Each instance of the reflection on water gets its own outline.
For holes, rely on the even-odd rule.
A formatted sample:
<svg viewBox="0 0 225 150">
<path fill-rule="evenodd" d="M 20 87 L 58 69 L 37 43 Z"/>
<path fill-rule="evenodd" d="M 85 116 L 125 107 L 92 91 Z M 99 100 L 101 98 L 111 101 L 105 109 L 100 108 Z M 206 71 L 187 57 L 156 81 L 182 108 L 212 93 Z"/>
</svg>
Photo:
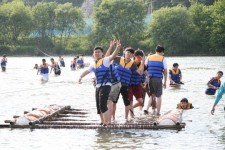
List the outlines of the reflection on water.
<svg viewBox="0 0 225 150">
<path fill-rule="evenodd" d="M 215 115 L 211 115 L 210 111 L 214 102 L 215 96 L 206 96 L 204 93 L 207 81 L 216 74 L 218 70 L 225 71 L 224 57 L 172 57 L 167 59 L 169 69 L 174 62 L 177 62 L 183 74 L 183 82 L 185 83 L 178 88 L 168 87 L 163 91 L 162 112 L 163 113 L 176 108 L 176 104 L 184 97 L 187 97 L 193 104 L 196 109 L 184 111 L 183 120 L 186 124 L 186 128 L 179 132 L 171 130 L 119 130 L 99 129 L 95 130 L 67 129 L 47 129 L 30 131 L 29 129 L 0 129 L 0 149 L 22 149 L 78 149 L 140 149 L 204 149 L 225 149 L 224 106 L 224 101 L 220 102 L 216 110 Z M 79 76 L 83 70 L 71 71 L 69 67 L 62 68 L 62 75 L 56 78 L 52 73 L 48 82 L 41 85 L 40 78 L 32 68 L 35 63 L 41 63 L 41 57 L 8 57 L 7 72 L 0 72 L 0 81 L 1 85 L 0 94 L 1 98 L 0 101 L 1 105 L 0 114 L 0 124 L 4 123 L 4 120 L 11 119 L 13 115 L 23 115 L 23 111 L 28 111 L 35 107 L 41 107 L 52 104 L 69 105 L 73 108 L 86 109 L 90 114 L 91 119 L 98 121 L 99 117 L 96 113 L 94 94 L 94 88 L 91 81 L 93 74 L 84 78 L 82 85 L 77 83 Z M 124 116 L 124 108 L 122 98 L 118 103 L 118 107 L 116 116 L 119 120 L 123 120 Z M 65 57 L 66 66 L 68 66 L 73 57 Z M 89 62 L 92 60 L 89 56 L 84 59 Z M 49 57 L 45 59 L 49 62 Z"/>
</svg>

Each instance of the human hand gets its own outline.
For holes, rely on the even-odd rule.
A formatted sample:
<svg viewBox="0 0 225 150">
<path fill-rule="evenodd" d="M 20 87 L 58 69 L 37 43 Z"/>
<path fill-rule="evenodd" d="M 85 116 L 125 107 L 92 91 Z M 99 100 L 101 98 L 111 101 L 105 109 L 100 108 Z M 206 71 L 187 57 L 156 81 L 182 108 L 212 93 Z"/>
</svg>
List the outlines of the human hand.
<svg viewBox="0 0 225 150">
<path fill-rule="evenodd" d="M 116 41 L 115 39 L 114 39 L 110 41 L 110 47 L 113 47 L 115 45 Z"/>
<path fill-rule="evenodd" d="M 213 107 L 211 111 L 211 114 L 214 115 L 215 109 L 215 107 Z"/>
<path fill-rule="evenodd" d="M 82 78 L 80 77 L 78 81 L 79 84 L 83 83 L 81 82 Z"/>
<path fill-rule="evenodd" d="M 166 89 L 166 83 L 163 83 L 163 88 Z"/>
<path fill-rule="evenodd" d="M 116 41 L 117 45 L 117 47 L 116 45 L 117 49 L 120 49 L 121 47 L 121 45 L 120 40 L 118 40 Z"/>
</svg>

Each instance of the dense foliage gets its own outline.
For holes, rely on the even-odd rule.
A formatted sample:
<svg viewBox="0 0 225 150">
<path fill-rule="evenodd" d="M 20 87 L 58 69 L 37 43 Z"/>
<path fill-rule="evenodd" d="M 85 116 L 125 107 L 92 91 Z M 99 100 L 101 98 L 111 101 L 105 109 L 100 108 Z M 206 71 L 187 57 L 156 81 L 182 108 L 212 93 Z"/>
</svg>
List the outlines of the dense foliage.
<svg viewBox="0 0 225 150">
<path fill-rule="evenodd" d="M 120 39 L 124 46 L 130 46 L 153 52 L 156 45 L 159 44 L 163 45 L 166 49 L 167 54 L 172 55 L 225 55 L 225 0 L 134 0 L 95 0 L 95 6 L 91 23 L 89 19 L 84 18 L 81 8 L 79 8 L 85 0 L 2 0 L 0 3 L 0 56 L 4 53 L 25 55 L 23 54 L 34 55 L 40 54 L 39 49 L 51 54 L 85 53 L 90 52 L 94 46 L 99 45 L 106 49 L 108 45 L 108 41 L 113 38 Z M 151 17 L 151 21 L 146 21 L 146 13 L 152 12 Z M 89 27 L 85 26 L 87 19 Z"/>
</svg>

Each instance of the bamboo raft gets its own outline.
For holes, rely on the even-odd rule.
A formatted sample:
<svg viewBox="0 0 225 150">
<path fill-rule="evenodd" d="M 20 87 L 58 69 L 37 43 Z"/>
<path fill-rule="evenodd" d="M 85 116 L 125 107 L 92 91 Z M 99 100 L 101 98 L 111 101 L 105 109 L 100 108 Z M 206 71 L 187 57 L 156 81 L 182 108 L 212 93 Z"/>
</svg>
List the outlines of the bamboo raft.
<svg viewBox="0 0 225 150">
<path fill-rule="evenodd" d="M 99 120 L 93 119 L 91 117 L 87 110 L 77 109 L 73 109 L 72 110 L 70 106 L 65 106 L 51 114 L 48 115 L 36 120 L 32 121 L 29 122 L 29 125 L 16 125 L 15 120 L 5 120 L 5 124 L 0 124 L 0 128 L 20 128 L 41 129 L 51 129 L 49 128 L 58 129 L 111 129 L 143 129 L 154 130 L 165 129 L 176 130 L 180 131 L 180 130 L 184 129 L 186 124 L 182 122 L 182 112 L 183 111 L 179 112 L 177 121 L 176 125 L 159 125 L 157 121 L 158 117 L 153 115 L 145 115 L 144 117 L 140 118 L 136 118 L 131 121 L 127 122 L 122 122 L 112 123 L 105 127 L 101 125 L 100 126 Z M 94 114 L 93 118 L 96 118 L 96 114 Z"/>
</svg>

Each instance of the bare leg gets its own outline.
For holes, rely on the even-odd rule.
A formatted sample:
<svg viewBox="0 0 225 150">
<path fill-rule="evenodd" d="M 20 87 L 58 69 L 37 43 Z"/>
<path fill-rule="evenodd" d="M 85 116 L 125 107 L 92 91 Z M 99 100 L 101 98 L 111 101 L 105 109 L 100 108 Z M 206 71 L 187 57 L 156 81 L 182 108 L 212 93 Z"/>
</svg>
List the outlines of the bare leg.
<svg viewBox="0 0 225 150">
<path fill-rule="evenodd" d="M 150 96 L 149 99 L 148 104 L 146 110 L 148 111 L 152 104 L 152 97 L 154 96 Z"/>
<path fill-rule="evenodd" d="M 130 114 L 133 119 L 134 117 L 134 112 L 133 105 L 133 101 L 130 101 Z"/>
<path fill-rule="evenodd" d="M 102 113 L 98 114 L 100 115 L 101 124 L 104 123 L 103 117 Z"/>
<path fill-rule="evenodd" d="M 125 119 L 128 119 L 128 115 L 130 110 L 130 105 L 126 106 L 125 107 Z"/>
<path fill-rule="evenodd" d="M 116 103 L 113 103 L 113 109 L 112 113 L 113 121 L 115 121 L 115 117 L 116 109 Z"/>
<path fill-rule="evenodd" d="M 157 114 L 160 114 L 161 104 L 161 95 L 160 97 L 156 97 L 156 102 L 157 100 L 156 106 L 157 110 Z"/>
<path fill-rule="evenodd" d="M 110 100 L 108 100 L 108 122 L 111 123 L 111 119 L 113 114 L 113 102 Z"/>
<path fill-rule="evenodd" d="M 135 108 L 139 106 L 140 110 L 142 110 L 143 106 L 143 98 L 141 98 L 137 99 L 138 102 L 133 105 L 133 108 Z"/>
<path fill-rule="evenodd" d="M 103 119 L 103 124 L 108 125 L 108 118 L 109 114 L 108 113 L 108 109 L 106 112 L 102 113 Z"/>
</svg>

